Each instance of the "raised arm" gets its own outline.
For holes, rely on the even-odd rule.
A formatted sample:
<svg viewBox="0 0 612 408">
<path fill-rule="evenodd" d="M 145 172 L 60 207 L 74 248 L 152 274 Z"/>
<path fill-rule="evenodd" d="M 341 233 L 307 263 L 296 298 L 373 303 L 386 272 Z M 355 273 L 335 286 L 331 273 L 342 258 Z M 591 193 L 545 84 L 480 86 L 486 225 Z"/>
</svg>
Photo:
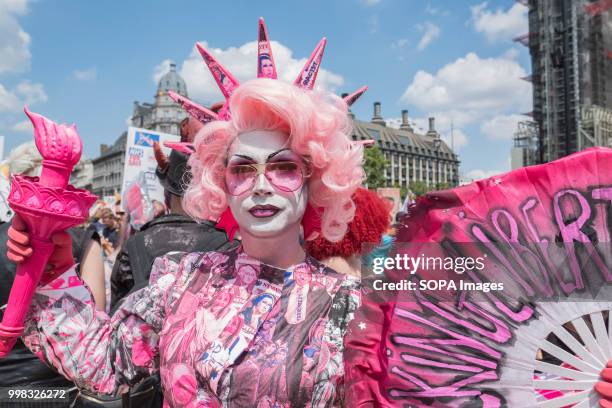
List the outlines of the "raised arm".
<svg viewBox="0 0 612 408">
<path fill-rule="evenodd" d="M 166 299 L 175 279 L 180 264 L 170 256 L 156 259 L 151 276 L 161 276 L 148 287 L 131 295 L 111 319 L 106 313 L 96 310 L 91 291 L 77 275 L 74 265 L 57 276 L 54 272 L 58 265 L 67 265 L 66 255 L 70 246 L 70 240 L 67 234 L 60 239 L 55 238 L 56 247 L 49 276 L 37 289 L 26 323 L 23 340 L 33 353 L 80 387 L 99 393 L 112 394 L 121 393 L 130 386 L 158 371 L 158 337 L 165 314 Z M 28 249 L 20 251 L 22 257 L 28 257 Z M 16 245 L 10 245 L 9 253 L 15 253 Z M 15 236 L 15 231 L 10 235 Z"/>
</svg>

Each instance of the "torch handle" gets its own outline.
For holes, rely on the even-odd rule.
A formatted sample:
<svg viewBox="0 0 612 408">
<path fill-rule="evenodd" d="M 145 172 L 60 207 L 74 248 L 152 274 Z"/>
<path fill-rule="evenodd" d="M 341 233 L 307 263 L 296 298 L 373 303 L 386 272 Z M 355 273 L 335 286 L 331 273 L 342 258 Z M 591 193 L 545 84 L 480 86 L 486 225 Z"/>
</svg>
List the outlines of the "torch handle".
<svg viewBox="0 0 612 408">
<path fill-rule="evenodd" d="M 17 339 L 22 334 L 24 327 L 24 321 L 31 304 L 34 293 L 49 259 L 54 249 L 55 245 L 51 242 L 38 239 L 32 237 L 31 244 L 33 251 L 31 256 L 25 261 L 17 267 L 15 280 L 12 286 L 7 305 L 2 322 L 0 325 L 0 358 L 4 357 L 9 354 Z"/>
</svg>

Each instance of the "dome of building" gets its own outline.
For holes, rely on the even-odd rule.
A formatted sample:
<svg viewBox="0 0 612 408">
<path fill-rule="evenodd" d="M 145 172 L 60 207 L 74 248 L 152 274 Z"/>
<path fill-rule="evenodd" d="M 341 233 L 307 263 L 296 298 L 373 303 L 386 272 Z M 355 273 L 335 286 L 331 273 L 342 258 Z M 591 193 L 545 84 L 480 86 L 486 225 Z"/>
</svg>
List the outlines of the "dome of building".
<svg viewBox="0 0 612 408">
<path fill-rule="evenodd" d="M 167 73 L 163 75 L 159 81 L 158 86 L 157 94 L 164 93 L 164 95 L 168 91 L 172 91 L 186 97 L 188 96 L 185 82 L 181 76 L 176 72 L 176 64 L 172 62 L 170 65 L 170 69 Z"/>
</svg>

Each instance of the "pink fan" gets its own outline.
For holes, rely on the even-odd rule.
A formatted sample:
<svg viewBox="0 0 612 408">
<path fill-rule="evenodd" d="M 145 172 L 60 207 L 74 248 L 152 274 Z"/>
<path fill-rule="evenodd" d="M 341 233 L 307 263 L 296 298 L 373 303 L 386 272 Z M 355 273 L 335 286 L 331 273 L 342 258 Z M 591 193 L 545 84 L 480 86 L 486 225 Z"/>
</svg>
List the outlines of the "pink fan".
<svg viewBox="0 0 612 408">
<path fill-rule="evenodd" d="M 29 111 L 26 106 L 25 112 L 33 123 L 36 145 L 43 158 L 41 178 L 16 175 L 12 178 L 10 194 L 8 200 L 11 207 L 24 221 L 28 228 L 34 255 L 18 266 L 16 276 L 0 328 L 0 357 L 6 356 L 10 351 L 23 330 L 23 322 L 36 287 L 41 278 L 42 273 L 54 248 L 49 238 L 56 232 L 62 231 L 82 223 L 88 216 L 88 210 L 95 201 L 97 197 L 85 190 L 76 189 L 68 184 L 72 169 L 79 160 L 82 152 L 82 143 L 75 126 L 59 125 L 41 115 Z"/>
<path fill-rule="evenodd" d="M 394 252 L 388 255 L 427 260 L 432 254 L 449 263 L 450 271 L 444 276 L 420 266 L 412 276 L 406 267 L 389 269 L 385 273 L 394 284 L 403 281 L 400 289 L 376 290 L 378 283 L 364 300 L 364 307 L 356 313 L 347 342 L 347 378 L 352 406 L 375 399 L 383 406 L 455 407 L 533 407 L 550 408 L 598 406 L 598 396 L 593 388 L 601 371 L 612 357 L 612 253 L 610 246 L 612 231 L 612 149 L 593 148 L 548 164 L 524 168 L 450 190 L 431 193 L 419 198 L 398 232 Z M 470 258 L 483 257 L 485 268 L 457 268 L 457 260 Z M 456 288 L 444 290 L 434 287 L 439 281 L 454 282 Z M 492 289 L 492 283 L 504 283 L 504 290 Z M 363 282 L 378 280 L 383 275 L 377 275 Z M 416 283 L 411 290 L 408 282 Z"/>
</svg>

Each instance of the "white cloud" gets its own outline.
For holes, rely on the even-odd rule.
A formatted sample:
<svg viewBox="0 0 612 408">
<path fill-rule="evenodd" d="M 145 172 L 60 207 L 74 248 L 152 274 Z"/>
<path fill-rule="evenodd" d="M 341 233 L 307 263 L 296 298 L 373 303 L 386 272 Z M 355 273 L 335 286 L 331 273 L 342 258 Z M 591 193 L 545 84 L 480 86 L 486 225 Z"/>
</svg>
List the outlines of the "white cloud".
<svg viewBox="0 0 612 408">
<path fill-rule="evenodd" d="M 27 80 L 23 80 L 12 90 L 7 89 L 0 83 L 0 112 L 18 112 L 27 104 L 29 105 L 47 101 L 47 96 L 41 83 L 32 83 Z"/>
<path fill-rule="evenodd" d="M 457 151 L 468 145 L 468 138 L 462 129 L 457 127 L 457 123 L 451 113 L 441 113 L 432 115 L 435 119 L 435 128 L 440 134 L 442 140 L 450 147 L 454 147 L 455 151 Z M 420 117 L 414 118 L 410 117 L 409 122 L 416 134 L 425 134 L 427 131 L 429 126 L 429 122 L 428 118 Z M 392 128 L 399 129 L 402 122 L 402 118 L 389 118 L 385 120 L 387 126 Z M 451 130 L 451 121 L 453 125 Z"/>
<path fill-rule="evenodd" d="M 513 114 L 508 115 L 498 115 L 486 121 L 482 124 L 480 129 L 482 133 L 492 140 L 512 140 L 517 127 L 518 122 L 527 120 L 524 116 Z"/>
<path fill-rule="evenodd" d="M 405 38 L 401 38 L 391 44 L 391 48 L 394 49 L 399 49 L 403 48 L 409 44 L 409 39 Z"/>
<path fill-rule="evenodd" d="M 34 104 L 40 102 L 46 102 L 48 98 L 45 92 L 42 84 L 38 83 L 33 83 L 28 80 L 22 80 L 17 86 L 15 90 L 16 94 L 20 96 L 25 104 Z"/>
<path fill-rule="evenodd" d="M 430 22 L 425 22 L 425 23 L 417 25 L 418 30 L 422 33 L 422 35 L 417 48 L 420 51 L 424 50 L 431 42 L 439 36 L 441 31 L 439 27 L 434 24 Z"/>
<path fill-rule="evenodd" d="M 0 112 L 18 112 L 21 108 L 21 102 L 19 98 L 15 93 L 8 90 L 0 83 Z"/>
<path fill-rule="evenodd" d="M 520 79 L 528 74 L 516 61 L 505 58 L 481 58 L 474 53 L 468 53 L 466 56 L 444 66 L 434 74 L 421 70 L 416 73 L 411 84 L 407 88 L 399 101 L 413 105 L 425 111 L 443 111 L 456 110 L 475 119 L 484 112 L 499 111 L 510 109 L 522 111 L 530 109 L 532 101 L 531 94 L 531 85 Z"/>
<path fill-rule="evenodd" d="M 510 48 L 504 52 L 503 57 L 503 58 L 507 59 L 514 60 L 518 58 L 520 52 L 519 51 L 517 48 Z"/>
<path fill-rule="evenodd" d="M 427 4 L 425 10 L 425 14 L 446 16 L 450 14 L 449 10 L 443 9 L 436 7 L 432 6 L 431 4 Z"/>
<path fill-rule="evenodd" d="M 223 100 L 223 97 L 214 80 L 203 61 L 198 51 L 194 48 L 189 57 L 181 64 L 180 75 L 185 79 L 190 98 L 203 101 L 205 104 Z M 230 47 L 226 49 L 211 48 L 204 42 L 200 42 L 240 81 L 245 81 L 256 77 L 257 43 L 253 40 L 238 47 Z M 295 79 L 307 60 L 307 56 L 297 59 L 291 49 L 280 43 L 272 41 L 273 54 L 277 68 L 279 79 L 290 83 Z M 321 68 L 317 77 L 317 88 L 335 91 L 344 84 L 344 78 L 337 74 Z M 164 61 L 158 67 L 168 63 Z"/>
<path fill-rule="evenodd" d="M 164 60 L 154 67 L 153 74 L 153 80 L 155 84 L 159 84 L 158 83 L 162 76 L 166 74 L 170 69 L 170 65 L 173 61 L 169 59 Z"/>
<path fill-rule="evenodd" d="M 471 21 L 476 31 L 485 35 L 489 42 L 496 42 L 502 40 L 508 41 L 517 36 L 528 32 L 528 8 L 518 3 L 513 4 L 507 11 L 499 8 L 494 11 L 488 9 L 488 4 L 485 2 L 471 7 L 471 12 L 472 16 Z"/>
<path fill-rule="evenodd" d="M 85 69 L 81 70 L 74 70 L 73 72 L 73 76 L 76 80 L 81 81 L 86 81 L 95 80 L 97 76 L 97 71 L 95 67 Z"/>
<path fill-rule="evenodd" d="M 364 4 L 367 6 L 373 6 L 380 3 L 383 0 L 363 0 Z"/>
<path fill-rule="evenodd" d="M 369 31 L 372 34 L 374 34 L 378 32 L 379 26 L 379 20 L 378 15 L 374 14 L 375 15 L 372 15 L 368 21 Z"/>
<path fill-rule="evenodd" d="M 33 127 L 30 121 L 28 120 L 23 120 L 11 126 L 11 130 L 18 132 L 21 132 L 30 133 L 33 131 Z"/>
<path fill-rule="evenodd" d="M 450 147 L 454 147 L 455 151 L 459 150 L 468 145 L 468 138 L 461 127 L 470 122 L 458 112 L 448 111 L 450 112 L 440 112 L 432 113 L 430 116 L 435 118 L 435 130 L 440 134 L 443 141 Z M 429 128 L 429 117 L 418 117 L 414 119 L 418 132 L 423 134 L 426 133 Z"/>
<path fill-rule="evenodd" d="M 27 71 L 30 67 L 31 55 L 29 47 L 31 40 L 29 34 L 24 31 L 17 20 L 17 16 L 21 16 L 27 13 L 27 0 L 0 0 L 0 74 L 8 72 L 22 72 Z"/>
<path fill-rule="evenodd" d="M 446 132 L 441 135 L 442 140 L 450 147 L 457 151 L 463 148 L 468 145 L 468 138 L 466 134 L 460 129 L 454 129 L 452 133 L 449 131 Z"/>
<path fill-rule="evenodd" d="M 418 71 L 400 99 L 400 103 L 413 107 L 436 118 L 436 129 L 447 143 L 451 145 L 450 129 L 452 120 L 455 150 L 460 150 L 468 145 L 469 139 L 475 135 L 468 136 L 464 129 L 481 121 L 480 133 L 493 140 L 511 140 L 517 121 L 523 118 L 517 113 L 529 110 L 532 102 L 531 95 L 531 85 L 519 78 L 526 75 L 525 70 L 512 58 L 514 53 L 508 52 L 500 58 L 481 58 L 473 52 L 448 64 L 435 72 Z M 414 118 L 418 130 L 422 133 L 428 131 L 428 117 Z"/>
<path fill-rule="evenodd" d="M 463 176 L 468 179 L 467 181 L 469 182 L 487 178 L 500 174 L 504 173 L 504 171 L 498 170 L 488 170 L 478 169 L 474 169 L 469 171 Z"/>
</svg>

